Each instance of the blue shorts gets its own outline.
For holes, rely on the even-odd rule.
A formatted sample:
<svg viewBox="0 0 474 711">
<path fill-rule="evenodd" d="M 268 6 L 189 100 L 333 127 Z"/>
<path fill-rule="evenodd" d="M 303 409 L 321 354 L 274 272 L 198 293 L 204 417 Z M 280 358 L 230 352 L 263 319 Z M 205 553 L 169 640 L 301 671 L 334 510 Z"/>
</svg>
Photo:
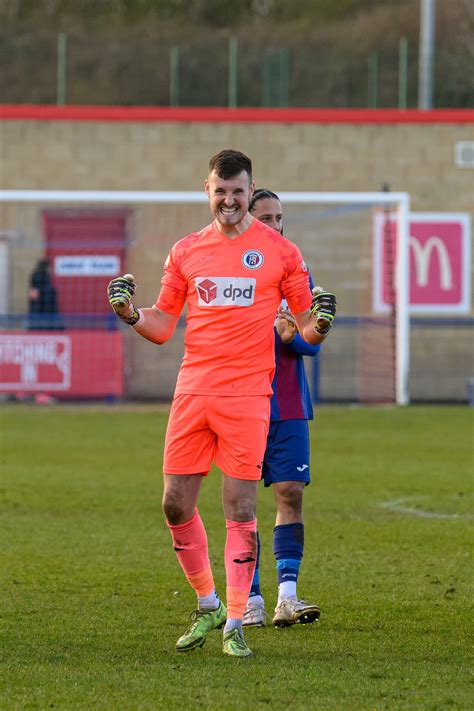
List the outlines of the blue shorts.
<svg viewBox="0 0 474 711">
<path fill-rule="evenodd" d="M 289 481 L 299 481 L 309 484 L 310 480 L 309 433 L 307 420 L 296 420 L 271 421 L 267 442 L 262 471 L 262 478 L 266 487 L 273 483 Z"/>
</svg>

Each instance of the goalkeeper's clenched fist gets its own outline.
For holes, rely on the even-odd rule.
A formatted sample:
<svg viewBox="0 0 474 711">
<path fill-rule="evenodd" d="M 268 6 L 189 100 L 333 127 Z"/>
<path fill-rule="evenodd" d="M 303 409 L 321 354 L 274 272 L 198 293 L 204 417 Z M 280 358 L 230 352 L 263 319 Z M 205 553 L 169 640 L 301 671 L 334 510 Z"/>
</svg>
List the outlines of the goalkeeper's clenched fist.
<svg viewBox="0 0 474 711">
<path fill-rule="evenodd" d="M 329 331 L 333 323 L 336 313 L 337 304 L 335 295 L 333 293 L 325 291 L 321 286 L 315 286 L 312 291 L 313 296 L 311 306 L 311 313 L 315 319 L 315 323 L 314 327 L 317 332 L 325 336 Z"/>
<path fill-rule="evenodd" d="M 140 318 L 140 314 L 131 301 L 136 291 L 136 284 L 133 275 L 127 274 L 122 277 L 118 277 L 114 279 L 108 284 L 107 291 L 109 302 L 117 316 L 130 325 L 135 325 Z"/>
</svg>

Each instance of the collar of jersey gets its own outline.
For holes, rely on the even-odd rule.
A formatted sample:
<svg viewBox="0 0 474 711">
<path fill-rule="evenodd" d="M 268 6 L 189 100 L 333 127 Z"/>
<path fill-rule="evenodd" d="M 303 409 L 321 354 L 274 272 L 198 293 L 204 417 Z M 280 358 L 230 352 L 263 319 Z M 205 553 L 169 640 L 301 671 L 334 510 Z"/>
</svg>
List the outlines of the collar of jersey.
<svg viewBox="0 0 474 711">
<path fill-rule="evenodd" d="M 246 230 L 236 237 L 230 238 L 223 234 L 216 226 L 215 220 L 212 223 L 212 228 L 214 233 L 219 239 L 227 244 L 231 245 L 236 244 L 241 244 L 243 239 L 249 235 L 249 234 L 253 234 L 255 223 L 258 221 L 254 220 L 251 224 Z"/>
</svg>

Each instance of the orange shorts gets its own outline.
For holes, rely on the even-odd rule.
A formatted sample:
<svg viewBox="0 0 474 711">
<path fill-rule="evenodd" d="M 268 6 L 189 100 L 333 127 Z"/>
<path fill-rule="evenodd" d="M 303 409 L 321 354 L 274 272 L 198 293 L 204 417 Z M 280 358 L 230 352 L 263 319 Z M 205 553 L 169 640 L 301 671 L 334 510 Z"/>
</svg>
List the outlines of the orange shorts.
<svg viewBox="0 0 474 711">
<path fill-rule="evenodd" d="M 175 396 L 171 409 L 166 433 L 163 468 L 164 473 L 181 475 L 200 474 L 208 474 L 213 462 L 227 475 L 238 479 L 257 480 L 261 478 L 263 461 L 269 425 L 270 407 L 270 396 L 217 396 L 185 394 Z"/>
</svg>

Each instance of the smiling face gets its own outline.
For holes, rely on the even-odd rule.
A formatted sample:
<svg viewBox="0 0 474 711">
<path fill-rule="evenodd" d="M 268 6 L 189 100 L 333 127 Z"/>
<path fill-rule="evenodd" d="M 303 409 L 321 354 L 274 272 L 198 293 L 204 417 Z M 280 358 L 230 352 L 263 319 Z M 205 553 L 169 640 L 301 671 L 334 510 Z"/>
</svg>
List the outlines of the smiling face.
<svg viewBox="0 0 474 711">
<path fill-rule="evenodd" d="M 232 234 L 237 230 L 241 222 L 245 230 L 251 220 L 247 220 L 249 202 L 256 184 L 250 180 L 248 173 L 244 170 L 236 176 L 227 179 L 221 178 L 213 169 L 205 182 L 205 189 L 209 199 L 211 212 L 217 223 L 218 227 L 222 232 Z"/>
<path fill-rule="evenodd" d="M 251 211 L 252 216 L 276 230 L 282 234 L 282 209 L 280 201 L 278 199 L 271 197 L 263 197 L 256 201 Z"/>
</svg>

